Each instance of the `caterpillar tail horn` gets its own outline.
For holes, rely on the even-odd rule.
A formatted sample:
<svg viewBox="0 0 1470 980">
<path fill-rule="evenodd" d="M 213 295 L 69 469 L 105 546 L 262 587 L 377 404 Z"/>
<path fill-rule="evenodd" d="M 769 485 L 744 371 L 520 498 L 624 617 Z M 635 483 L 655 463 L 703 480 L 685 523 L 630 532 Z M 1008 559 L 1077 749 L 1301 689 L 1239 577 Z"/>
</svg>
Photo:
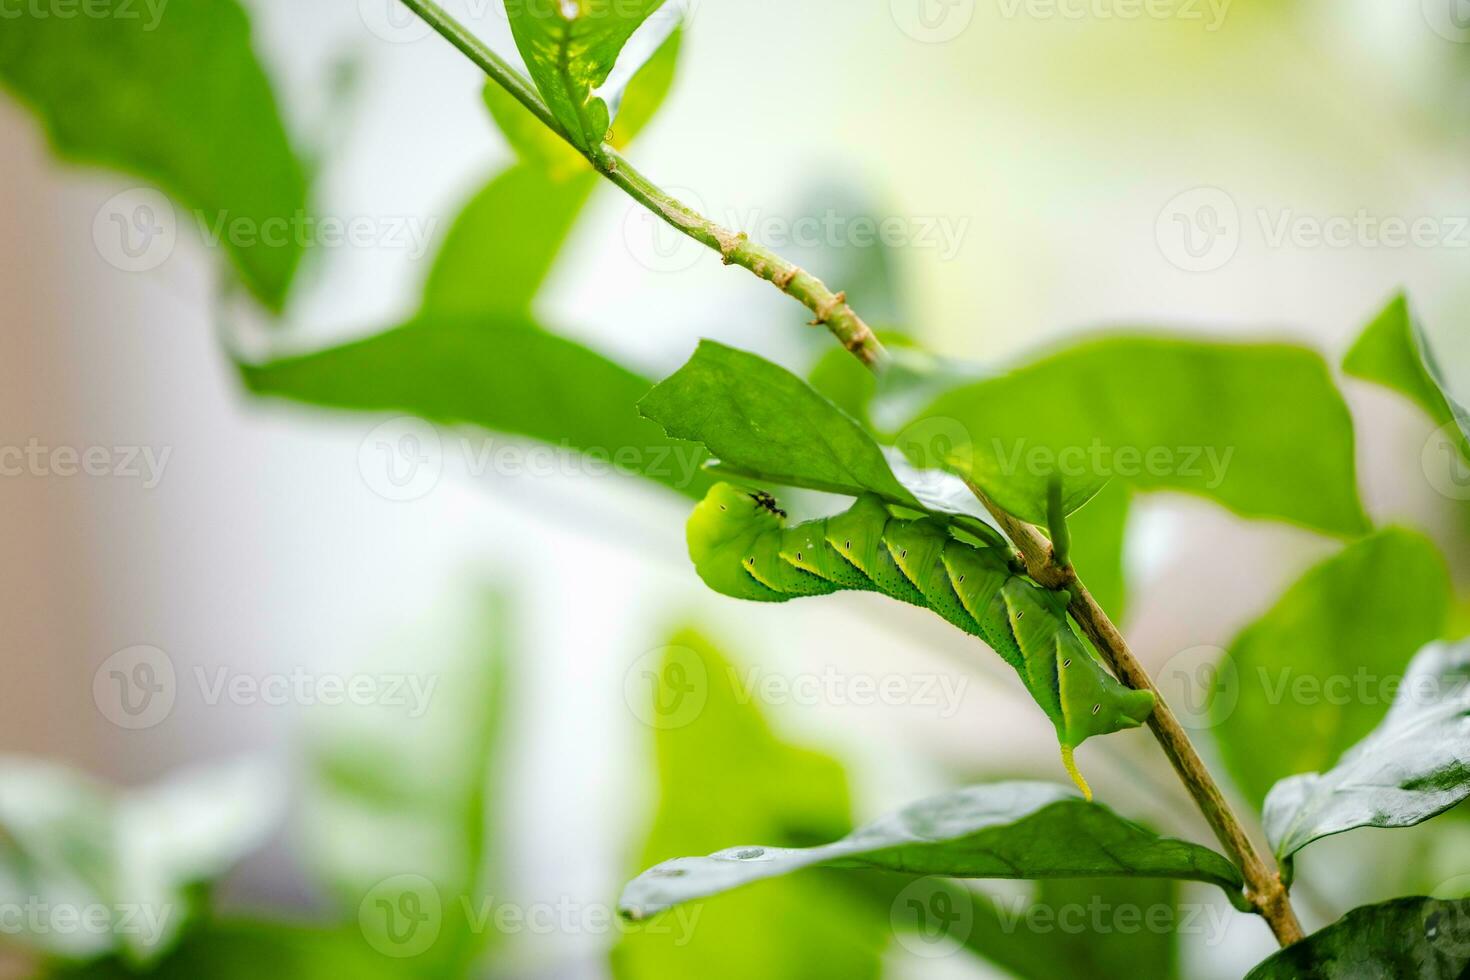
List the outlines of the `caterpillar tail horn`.
<svg viewBox="0 0 1470 980">
<path fill-rule="evenodd" d="M 1093 793 L 1088 783 L 1075 763 L 1073 747 L 1065 744 L 1060 747 L 1061 758 L 1069 775 L 1082 793 L 1084 798 L 1088 802 L 1093 802 Z"/>
</svg>

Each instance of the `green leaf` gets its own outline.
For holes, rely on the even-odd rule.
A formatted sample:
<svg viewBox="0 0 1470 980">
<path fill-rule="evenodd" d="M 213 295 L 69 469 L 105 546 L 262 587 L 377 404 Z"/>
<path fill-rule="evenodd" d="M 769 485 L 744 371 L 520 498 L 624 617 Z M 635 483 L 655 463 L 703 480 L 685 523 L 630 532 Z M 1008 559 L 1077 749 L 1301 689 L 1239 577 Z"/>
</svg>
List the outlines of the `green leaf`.
<svg viewBox="0 0 1470 980">
<path fill-rule="evenodd" d="M 1072 961 L 1072 969 L 1050 975 L 1131 980 L 1142 977 L 1163 980 L 1178 975 L 1176 932 L 1199 905 L 1182 902 L 1178 883 L 1163 879 L 1092 879 L 1040 881 L 1034 905 L 1061 915 L 1100 908 L 1101 919 L 1089 916 L 1089 927 L 1079 932 L 1064 918 L 1055 930 L 1037 932 L 1029 937 L 1034 944 L 1050 942 Z M 1167 928 L 1156 928 L 1148 918 L 1160 910 L 1168 912 Z M 1147 923 L 1135 929 L 1134 922 Z"/>
<path fill-rule="evenodd" d="M 595 173 L 585 172 L 559 178 L 540 165 L 522 163 L 502 172 L 471 199 L 454 221 L 436 257 L 424 287 L 422 312 L 447 317 L 477 314 L 496 315 L 527 315 L 598 178 Z"/>
<path fill-rule="evenodd" d="M 18 757 L 0 758 L 0 903 L 15 909 L 37 901 L 56 906 L 106 908 L 115 919 L 108 930 L 48 928 L 16 937 L 56 956 L 84 960 L 116 951 L 133 963 L 148 963 L 170 948 L 193 911 L 192 886 L 211 882 L 264 840 L 280 816 L 280 789 L 273 773 L 252 761 L 182 771 L 155 785 L 134 791 L 117 792 L 62 766 Z"/>
<path fill-rule="evenodd" d="M 679 858 L 653 867 L 626 886 L 619 910 L 635 920 L 688 901 L 811 867 L 867 868 L 963 878 L 1160 877 L 1216 883 L 1237 903 L 1241 902 L 1239 873 L 1225 858 L 1202 846 L 1156 835 L 1099 804 L 1084 802 L 1067 789 L 1047 783 L 1012 782 L 974 786 L 922 801 L 827 845 L 797 849 L 772 846 L 735 846 L 704 857 Z"/>
<path fill-rule="evenodd" d="M 909 425 L 945 426 L 955 444 L 948 463 L 980 484 L 1000 506 L 1027 521 L 1045 525 L 1047 485 L 1054 475 L 1062 476 L 1068 510 L 1076 509 L 1113 476 L 1141 490 L 1175 490 L 1203 495 L 1244 516 L 1279 518 L 1333 534 L 1354 535 L 1368 527 L 1357 493 L 1351 416 L 1319 355 L 1302 348 L 1278 344 L 1235 344 L 1140 336 L 1115 336 L 1085 341 L 1002 376 L 957 388 L 939 397 Z"/>
<path fill-rule="evenodd" d="M 1332 925 L 1277 953 L 1253 969 L 1246 980 L 1363 980 L 1367 978 L 1415 978 L 1419 980 L 1458 980 L 1470 965 L 1470 901 L 1441 901 L 1425 897 L 1410 897 L 1355 909 Z"/>
<path fill-rule="evenodd" d="M 630 145 L 655 117 L 664 104 L 673 86 L 683 42 L 683 27 L 676 27 L 639 69 L 627 86 L 609 142 L 619 150 Z"/>
<path fill-rule="evenodd" d="M 307 766 L 302 823 L 310 863 L 347 909 L 406 906 L 433 886 L 441 909 L 448 909 L 430 946 L 413 954 L 440 976 L 464 975 L 499 933 L 474 927 L 470 913 L 485 896 L 501 892 L 493 799 L 498 799 L 513 668 L 511 602 L 493 593 L 465 635 L 443 638 L 413 635 L 413 662 L 401 703 L 347 705 L 325 714 L 307 731 Z M 389 954 L 410 952 L 374 919 L 363 926 L 376 944 L 387 944 Z M 384 660 L 377 665 L 383 677 L 403 673 L 405 662 Z"/>
<path fill-rule="evenodd" d="M 593 93 L 608 81 L 628 40 L 665 0 L 512 0 L 505 2 L 513 37 L 535 84 L 551 112 L 575 144 L 583 150 L 594 150 L 604 143 L 616 112 L 616 93 Z"/>
<path fill-rule="evenodd" d="M 1433 543 L 1416 532 L 1389 528 L 1355 543 L 1305 573 L 1267 613 L 1244 630 L 1230 646 L 1228 668 L 1217 671 L 1211 718 L 1222 756 L 1238 786 L 1257 804 L 1276 781 L 1291 774 L 1323 769 L 1373 728 L 1383 715 L 1391 697 L 1383 691 L 1384 682 L 1400 676 L 1416 650 L 1443 635 L 1448 615 L 1451 588 L 1445 563 Z"/>
<path fill-rule="evenodd" d="M 1362 827 L 1397 828 L 1413 826 L 1448 810 L 1470 796 L 1470 740 L 1465 719 L 1470 716 L 1470 640 L 1454 645 L 1436 643 L 1425 648 L 1413 660 L 1399 685 L 1392 708 L 1379 726 L 1347 752 L 1328 772 L 1292 776 L 1273 787 L 1265 803 L 1264 820 L 1267 836 L 1278 856 L 1284 861 L 1309 844 L 1324 837 Z"/>
<path fill-rule="evenodd" d="M 243 221 L 251 235 L 224 235 L 225 248 L 247 286 L 269 309 L 280 311 L 303 250 L 292 225 L 304 217 L 307 182 L 305 169 L 290 145 L 268 79 L 253 53 L 247 16 L 234 0 L 201 0 L 167 5 L 126 0 L 96 0 L 72 17 L 18 4 L 0 32 L 0 81 L 37 113 L 57 153 L 76 162 L 114 168 L 149 182 L 187 208 L 208 229 Z M 167 227 L 167 215 L 152 218 Z M 282 236 L 267 235 L 279 225 Z"/>
<path fill-rule="evenodd" d="M 422 311 L 444 315 L 528 312 L 599 179 L 585 159 L 493 81 L 485 83 L 485 104 L 523 162 L 495 176 L 458 214 L 435 259 L 425 285 Z M 657 113 L 672 83 L 683 32 L 675 31 L 629 84 L 615 145 L 625 145 Z"/>
<path fill-rule="evenodd" d="M 1423 328 L 1411 311 L 1406 295 L 1397 294 L 1367 327 L 1344 358 L 1343 369 L 1347 375 L 1374 382 L 1404 395 L 1424 410 L 1438 426 L 1457 420 L 1466 438 L 1470 441 L 1470 412 L 1452 397 L 1447 381 L 1435 358 Z M 1461 446 L 1470 454 L 1470 442 Z"/>
<path fill-rule="evenodd" d="M 881 330 L 878 335 L 893 356 L 887 370 L 877 377 L 843 349 L 830 349 L 813 367 L 808 378 L 811 387 L 857 421 L 878 440 L 892 439 L 908 451 L 908 456 L 896 446 L 885 446 L 884 455 L 895 477 L 929 513 L 958 518 L 960 526 L 1000 546 L 1007 547 L 994 519 L 961 478 L 939 467 L 949 442 L 943 426 L 935 430 L 921 424 L 894 437 L 879 430 L 878 422 L 890 422 L 912 408 L 916 398 L 927 401 L 933 392 L 976 377 L 974 368 L 935 358 L 905 334 Z"/>
<path fill-rule="evenodd" d="M 392 959 L 369 947 L 357 929 L 325 928 L 283 923 L 225 921 L 208 923 L 186 935 L 175 950 L 151 968 L 146 975 L 154 980 L 254 980 L 260 976 L 263 964 L 268 964 L 271 980 L 320 980 L 330 977 L 351 977 L 366 980 L 390 980 L 406 976 L 401 961 Z M 126 963 L 114 958 L 81 966 L 56 968 L 46 975 L 57 980 L 124 980 L 140 975 Z"/>
<path fill-rule="evenodd" d="M 757 356 L 705 340 L 685 366 L 652 389 L 638 406 L 644 416 L 660 424 L 671 437 L 703 443 L 722 463 L 761 481 L 856 496 L 871 491 L 895 503 L 919 509 L 915 496 L 896 479 L 881 449 L 857 423 L 793 374 Z"/>
<path fill-rule="evenodd" d="M 811 386 L 873 432 L 873 412 L 891 420 L 912 412 L 914 399 L 958 384 L 975 380 L 976 369 L 932 357 L 904 335 L 880 331 L 880 338 L 894 354 L 898 371 L 886 371 L 881 382 L 845 350 L 832 349 L 819 359 L 809 375 Z M 1120 621 L 1126 607 L 1124 550 L 1130 495 L 1127 485 L 1115 479 L 1071 514 L 1072 561 L 1090 592 L 1115 621 Z M 889 462 L 899 480 L 932 512 L 968 514 L 986 522 L 992 520 L 961 480 L 937 468 L 907 467 L 889 453 Z M 951 430 L 941 420 L 920 421 L 896 435 L 895 441 L 913 460 L 931 467 L 940 466 L 954 444 Z"/>
<path fill-rule="evenodd" d="M 527 320 L 510 316 L 440 319 L 431 315 L 384 333 L 323 351 L 257 365 L 239 364 L 242 379 L 252 392 L 324 406 L 365 411 L 399 411 L 444 424 L 470 423 L 493 431 L 532 438 L 598 457 L 598 468 L 613 467 L 638 474 L 697 499 L 705 493 L 711 481 L 699 468 L 705 457 L 697 448 L 668 439 L 652 424 L 638 417 L 635 406 L 651 382 L 581 345 L 540 330 Z"/>
<path fill-rule="evenodd" d="M 747 834 L 797 845 L 843 833 L 850 827 L 848 790 L 841 766 L 829 757 L 785 743 L 767 724 L 754 701 L 740 693 L 741 671 L 699 633 L 685 629 L 673 637 L 668 647 L 651 655 L 646 671 L 631 675 L 634 713 L 653 727 L 658 763 L 658 810 L 641 855 L 645 865 Z M 612 954 L 613 971 L 618 980 L 654 980 L 680 975 L 713 980 L 860 980 L 879 976 L 879 954 L 887 929 L 887 917 L 840 885 L 815 876 L 770 882 L 744 893 L 720 897 L 701 907 L 679 909 L 625 935 Z"/>
<path fill-rule="evenodd" d="M 879 330 L 877 335 L 891 355 L 887 367 L 877 376 L 841 348 L 828 348 L 809 373 L 810 385 L 884 440 L 894 442 L 913 457 L 916 465 L 935 467 L 943 461 L 936 458 L 939 446 L 929 444 L 947 434 L 921 422 L 911 430 L 897 431 L 914 413 L 946 390 L 981 379 L 986 374 L 978 366 L 939 357 L 923 349 L 914 339 L 897 331 Z"/>
<path fill-rule="evenodd" d="M 949 878 L 929 877 L 915 879 L 893 872 L 845 872 L 849 879 L 857 880 L 901 936 L 902 945 L 933 955 L 958 945 L 1020 980 L 1054 980 L 1061 977 L 1086 977 L 1101 980 L 1170 980 L 1178 975 L 1176 931 L 1186 917 L 1195 918 L 1197 903 L 1181 904 L 1179 884 L 1166 879 L 1053 879 L 1037 882 L 1031 896 L 986 894 Z"/>
<path fill-rule="evenodd" d="M 1461 443 L 1461 448 L 1470 459 L 1470 409 L 1462 398 L 1457 396 L 1449 381 L 1447 376 L 1422 333 L 1417 333 L 1426 368 L 1439 391 L 1443 394 L 1465 441 Z"/>
<path fill-rule="evenodd" d="M 521 160 L 552 172 L 554 176 L 563 178 L 592 169 L 585 158 L 495 81 L 487 81 L 483 90 L 484 101 L 493 119 Z M 683 32 L 677 28 L 663 42 L 632 79 L 625 93 L 616 131 L 611 134 L 610 144 L 620 149 L 629 145 L 655 116 L 671 90 L 682 42 Z"/>
<path fill-rule="evenodd" d="M 1090 593 L 1116 623 L 1121 620 L 1126 608 L 1127 587 L 1124 563 L 1127 525 L 1131 493 L 1123 481 L 1113 480 L 1068 518 L 1071 535 L 1071 561 Z"/>
<path fill-rule="evenodd" d="M 812 388 L 866 428 L 874 430 L 869 410 L 876 392 L 877 380 L 874 374 L 843 348 L 828 345 L 808 373 L 807 380 Z M 894 347 L 895 337 L 879 332 L 879 339 L 888 349 Z"/>
<path fill-rule="evenodd" d="M 919 470 L 895 450 L 880 448 L 868 432 L 798 377 L 757 356 L 703 340 L 688 364 L 654 388 L 639 405 L 644 416 L 660 423 L 671 437 L 699 442 L 719 458 L 710 471 L 738 482 L 785 485 L 854 496 L 872 491 L 896 506 L 932 513 L 952 520 L 965 530 L 1000 545 L 1003 541 L 984 509 L 959 479 L 939 469 Z"/>
<path fill-rule="evenodd" d="M 1450 625 L 1446 636 L 1452 639 L 1457 639 L 1470 636 L 1470 603 L 1462 599 L 1452 607 Z"/>
<path fill-rule="evenodd" d="M 522 164 L 533 165 L 536 169 L 550 171 L 553 176 L 564 179 L 574 174 L 592 170 L 591 165 L 584 156 L 495 81 L 487 79 L 482 90 L 482 98 L 492 118 Z"/>
<path fill-rule="evenodd" d="M 962 480 L 942 470 L 915 468 L 900 452 L 888 447 L 884 454 L 897 480 L 919 503 L 923 511 L 951 520 L 960 528 L 980 537 L 996 547 L 1010 548 L 991 516 Z M 889 501 L 904 506 L 910 506 L 896 501 Z"/>
</svg>

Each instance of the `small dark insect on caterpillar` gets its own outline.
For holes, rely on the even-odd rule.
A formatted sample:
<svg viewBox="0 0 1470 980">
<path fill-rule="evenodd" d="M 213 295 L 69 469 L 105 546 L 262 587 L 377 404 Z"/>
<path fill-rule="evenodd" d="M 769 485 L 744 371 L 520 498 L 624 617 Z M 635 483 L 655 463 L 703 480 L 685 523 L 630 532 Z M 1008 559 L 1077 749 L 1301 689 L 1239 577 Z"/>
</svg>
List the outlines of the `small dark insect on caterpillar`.
<svg viewBox="0 0 1470 980">
<path fill-rule="evenodd" d="M 1014 570 L 1008 553 L 959 540 L 938 519 L 896 519 L 878 496 L 861 496 L 846 513 L 786 528 L 784 515 L 770 495 L 723 483 L 714 486 L 692 514 L 687 527 L 688 548 L 700 577 L 716 592 L 748 600 L 776 602 L 848 589 L 873 591 L 932 610 L 957 627 L 983 640 L 1015 669 L 1029 692 L 1054 724 L 1067 770 L 1090 800 L 1091 793 L 1073 761 L 1073 750 L 1089 737 L 1143 724 L 1155 707 L 1152 693 L 1127 688 L 1112 676 L 1073 631 L 1066 615 L 1067 594 L 1048 591 Z"/>
</svg>

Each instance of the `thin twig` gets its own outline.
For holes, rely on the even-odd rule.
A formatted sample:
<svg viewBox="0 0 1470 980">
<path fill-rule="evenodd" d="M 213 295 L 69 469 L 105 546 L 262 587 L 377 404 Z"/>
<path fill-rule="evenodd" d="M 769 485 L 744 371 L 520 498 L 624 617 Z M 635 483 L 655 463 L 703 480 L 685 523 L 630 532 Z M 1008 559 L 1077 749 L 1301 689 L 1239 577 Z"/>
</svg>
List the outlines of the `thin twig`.
<svg viewBox="0 0 1470 980">
<path fill-rule="evenodd" d="M 819 278 L 767 248 L 707 218 L 659 188 L 610 147 L 595 141 L 591 149 L 581 146 L 555 118 L 528 80 L 432 0 L 401 1 L 593 165 L 600 173 L 681 233 L 719 253 L 724 264 L 741 266 L 804 304 L 813 314 L 812 324 L 825 326 L 843 346 L 867 366 L 876 369 L 886 361 L 886 352 L 874 333 L 846 301 L 845 293 L 831 291 Z"/>
<path fill-rule="evenodd" d="M 741 266 L 804 304 L 814 315 L 811 324 L 825 326 L 845 348 L 871 369 L 879 367 L 886 358 L 886 353 L 871 329 L 848 304 L 844 292 L 833 293 L 820 279 L 741 233 L 731 232 L 670 196 L 645 177 L 615 151 L 604 148 L 593 162 L 612 182 L 680 232 L 718 252 L 725 264 Z"/>
<path fill-rule="evenodd" d="M 571 144 L 571 136 L 566 133 L 529 81 L 493 50 L 432 0 L 402 0 L 405 6 L 443 37 L 541 121 L 548 129 Z"/>
</svg>

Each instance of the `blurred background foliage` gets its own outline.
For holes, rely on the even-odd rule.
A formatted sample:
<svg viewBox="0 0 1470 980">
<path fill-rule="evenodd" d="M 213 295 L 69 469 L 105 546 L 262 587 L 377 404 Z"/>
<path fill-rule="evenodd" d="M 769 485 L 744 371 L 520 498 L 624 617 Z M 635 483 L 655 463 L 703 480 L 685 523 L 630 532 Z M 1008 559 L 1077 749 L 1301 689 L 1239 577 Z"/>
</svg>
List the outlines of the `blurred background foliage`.
<svg viewBox="0 0 1470 980">
<path fill-rule="evenodd" d="M 54 318 L 68 326 L 69 348 L 11 338 L 19 368 L 48 381 L 81 359 L 76 387 L 103 375 L 170 392 L 137 416 L 191 414 L 183 375 L 209 377 L 203 430 L 144 429 L 198 450 L 229 439 L 225 413 L 280 437 L 298 426 L 341 427 L 283 458 L 249 446 L 213 479 L 275 495 L 258 520 L 267 554 L 237 568 L 213 553 L 192 558 L 145 595 L 186 605 L 193 575 L 221 576 L 199 642 L 277 601 L 268 629 L 295 633 L 280 656 L 356 671 L 411 669 L 438 684 L 422 717 L 380 709 L 305 712 L 245 763 L 217 759 L 259 745 L 246 716 L 172 718 L 157 734 L 95 727 L 52 740 L 14 683 L 5 705 L 18 747 L 0 774 L 0 890 L 57 905 L 164 906 L 178 916 L 154 931 L 5 929 L 17 975 L 226 977 L 266 967 L 280 976 L 570 977 L 1237 976 L 1271 949 L 1262 930 L 1202 886 L 1136 881 L 970 886 L 810 871 L 627 927 L 612 914 L 618 882 L 662 859 L 742 843 L 811 846 L 919 793 L 983 778 L 1051 773 L 1051 747 L 997 661 L 909 614 L 858 602 L 762 625 L 693 589 L 676 531 L 686 500 L 704 493 L 703 453 L 669 440 L 633 406 L 706 335 L 772 357 L 879 430 L 869 381 L 773 291 L 670 244 L 443 45 L 386 3 L 321 11 L 265 0 L 177 0 L 135 19 L 21 15 L 0 27 L 12 157 L 46 143 L 60 161 L 19 168 L 10 204 L 53 182 L 90 181 L 49 250 L 90 256 L 60 278 L 11 261 L 17 336 Z M 1464 250 L 1263 248 L 1267 213 L 1464 215 L 1466 50 L 1426 11 L 1290 0 L 1198 5 L 1201 18 L 1039 17 L 1006 3 L 975 5 L 973 24 L 949 44 L 918 44 L 884 2 L 832 8 L 772 3 L 698 6 L 631 83 L 615 140 L 717 217 L 925 216 L 961 232 L 953 257 L 923 248 L 782 248 L 838 287 L 895 341 L 972 362 L 981 375 L 1035 363 L 1099 326 L 1305 343 L 1334 366 L 1398 289 L 1408 288 L 1455 392 L 1467 390 Z M 1114 481 L 1073 516 L 1077 564 L 1168 684 L 1206 677 L 1196 734 L 1244 802 L 1256 804 L 1281 775 L 1326 767 L 1381 719 L 1387 703 L 1283 707 L 1250 675 L 1258 663 L 1313 677 L 1353 668 L 1399 672 L 1424 640 L 1466 633 L 1467 508 L 1420 486 L 1420 446 L 1454 411 L 1425 393 L 1421 377 L 1359 348 L 1346 373 L 1397 389 L 1427 412 L 1338 375 L 1356 413 L 1336 443 L 1358 471 L 1303 488 L 1315 465 L 1256 487 L 1281 493 L 1290 528 Z M 441 529 L 395 568 L 417 526 L 351 505 L 332 534 L 314 524 L 339 502 L 334 484 L 291 522 L 303 469 L 324 445 L 356 484 L 362 432 L 393 414 L 571 451 L 643 446 L 630 477 L 528 488 L 456 474 Z M 1323 844 L 1301 863 L 1298 896 L 1310 926 L 1399 893 L 1470 893 L 1470 831 L 1458 814 L 1412 831 L 1365 830 Z M 964 672 L 984 688 L 959 719 L 766 707 L 735 682 L 745 669 L 882 671 L 900 658 L 914 670 Z M 142 180 L 177 209 L 178 257 L 141 286 L 91 258 L 97 203 Z M 1208 277 L 1183 273 L 1159 258 L 1154 219 L 1178 189 L 1224 186 L 1245 217 L 1240 255 Z M 1208 839 L 1146 735 L 1091 746 L 1103 798 L 1162 832 Z M 230 230 L 353 215 L 440 217 L 422 253 L 265 242 Z M 662 728 L 651 705 L 672 695 L 674 651 L 693 651 L 709 672 L 703 707 L 689 724 Z M 1025 908 L 1170 909 L 1165 929 L 1037 926 Z M 54 683 L 83 692 L 117 621 L 92 597 L 99 630 Z M 509 56 L 507 26 L 491 4 L 469 23 Z M 45 751 L 138 788 L 114 789 L 32 756 Z M 48 285 L 101 298 L 55 308 L 36 298 Z M 139 565 L 188 533 L 187 522 L 137 549 Z M 125 328 L 142 320 L 182 329 L 136 342 Z M 1361 539 L 1357 476 L 1374 523 L 1394 526 Z M 331 556 L 299 579 L 282 568 L 310 551 Z M 83 553 L 49 574 L 64 584 L 91 567 Z M 240 663 L 271 639 L 243 625 Z M 123 596 L 128 567 L 98 571 Z M 514 917 L 554 909 L 547 930 Z M 298 627 L 315 603 L 323 626 Z M 1164 379 L 1133 378 L 1140 396 Z"/>
</svg>

